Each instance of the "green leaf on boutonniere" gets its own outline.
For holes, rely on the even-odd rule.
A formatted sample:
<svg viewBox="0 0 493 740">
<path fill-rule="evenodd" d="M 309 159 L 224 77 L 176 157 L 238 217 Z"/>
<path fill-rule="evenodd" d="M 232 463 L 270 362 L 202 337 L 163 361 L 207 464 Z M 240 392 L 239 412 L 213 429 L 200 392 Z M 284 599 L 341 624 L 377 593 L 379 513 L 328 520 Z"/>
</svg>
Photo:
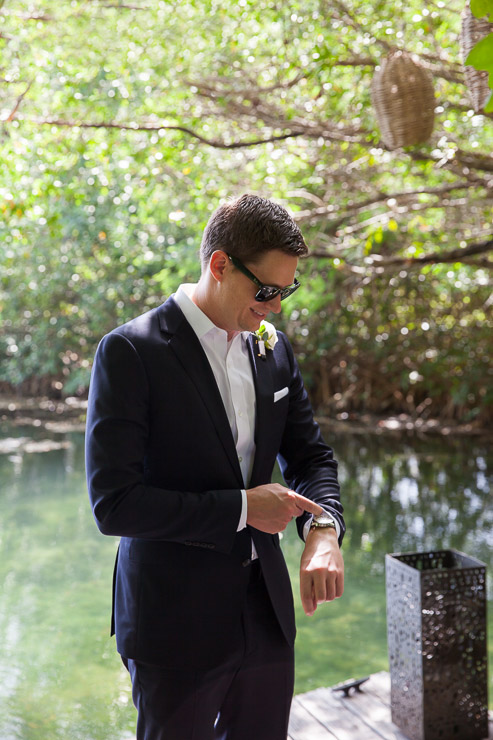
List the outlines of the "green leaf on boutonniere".
<svg viewBox="0 0 493 740">
<path fill-rule="evenodd" d="M 265 355 L 265 349 L 273 350 L 278 340 L 277 333 L 275 327 L 271 323 L 266 321 L 262 321 L 258 330 L 254 334 L 259 342 L 262 342 L 265 346 L 264 351 Z"/>
</svg>

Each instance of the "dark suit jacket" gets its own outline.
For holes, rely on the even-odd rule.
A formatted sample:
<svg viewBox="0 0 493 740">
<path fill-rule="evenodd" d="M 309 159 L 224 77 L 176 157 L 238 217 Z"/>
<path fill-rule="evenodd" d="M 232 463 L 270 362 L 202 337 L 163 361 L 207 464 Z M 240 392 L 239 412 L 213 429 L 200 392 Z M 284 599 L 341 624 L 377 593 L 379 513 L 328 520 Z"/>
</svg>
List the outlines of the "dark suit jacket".
<svg viewBox="0 0 493 740">
<path fill-rule="evenodd" d="M 235 446 L 228 420 L 209 362 L 195 334 L 172 297 L 162 305 L 104 336 L 96 352 L 89 396 L 86 441 L 86 467 L 89 493 L 95 519 L 102 533 L 121 537 L 114 578 L 114 623 L 119 653 L 126 657 L 174 668 L 210 668 L 223 659 L 242 628 L 240 616 L 247 589 L 252 537 L 255 543 L 270 596 L 285 637 L 292 644 L 295 631 L 291 586 L 277 535 L 270 535 L 249 527 L 237 534 L 243 484 Z M 270 482 L 277 455 L 288 486 L 321 504 L 337 518 L 344 532 L 336 473 L 337 467 L 330 449 L 321 438 L 290 345 L 282 333 L 275 348 L 262 359 L 257 356 L 254 337 L 249 341 L 256 395 L 255 457 L 249 487 Z M 274 392 L 287 387 L 289 393 L 274 403 Z M 300 533 L 306 516 L 298 518 Z"/>
</svg>

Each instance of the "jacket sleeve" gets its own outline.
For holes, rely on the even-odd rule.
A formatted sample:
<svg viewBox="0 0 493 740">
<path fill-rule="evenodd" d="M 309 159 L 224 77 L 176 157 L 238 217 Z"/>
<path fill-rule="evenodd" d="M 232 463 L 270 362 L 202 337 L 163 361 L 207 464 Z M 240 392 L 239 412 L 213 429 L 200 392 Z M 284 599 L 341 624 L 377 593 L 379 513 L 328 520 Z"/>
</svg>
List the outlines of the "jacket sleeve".
<svg viewBox="0 0 493 740">
<path fill-rule="evenodd" d="M 115 331 L 103 338 L 95 356 L 89 394 L 86 433 L 86 470 L 88 491 L 96 523 L 103 534 L 198 544 L 228 553 L 232 548 L 241 510 L 241 491 L 237 489 L 194 491 L 168 490 L 146 482 L 146 458 L 151 431 L 149 408 L 151 396 L 146 369 L 133 342 L 127 337 Z M 177 419 L 169 419 L 166 424 L 170 436 L 176 432 Z"/>
<path fill-rule="evenodd" d="M 281 335 L 291 372 L 291 380 L 289 388 L 289 409 L 278 458 L 281 471 L 286 482 L 292 489 L 319 504 L 338 521 L 340 528 L 339 544 L 341 544 L 345 531 L 342 505 L 340 499 L 340 489 L 337 476 L 337 462 L 334 458 L 332 449 L 324 442 L 318 424 L 314 421 L 312 408 L 295 358 L 291 347 L 285 336 Z M 303 527 L 309 515 L 305 514 L 297 518 L 298 535 L 303 538 Z"/>
</svg>

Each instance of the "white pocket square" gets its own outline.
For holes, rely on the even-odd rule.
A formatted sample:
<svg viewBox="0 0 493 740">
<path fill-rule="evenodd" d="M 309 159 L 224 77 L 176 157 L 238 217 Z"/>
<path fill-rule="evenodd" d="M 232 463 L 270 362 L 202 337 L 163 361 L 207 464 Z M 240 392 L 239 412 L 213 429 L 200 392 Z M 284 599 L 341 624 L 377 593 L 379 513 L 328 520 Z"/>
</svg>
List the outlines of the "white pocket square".
<svg viewBox="0 0 493 740">
<path fill-rule="evenodd" d="M 275 392 L 274 395 L 274 404 L 288 394 L 288 387 L 285 387 L 280 390 Z"/>
</svg>

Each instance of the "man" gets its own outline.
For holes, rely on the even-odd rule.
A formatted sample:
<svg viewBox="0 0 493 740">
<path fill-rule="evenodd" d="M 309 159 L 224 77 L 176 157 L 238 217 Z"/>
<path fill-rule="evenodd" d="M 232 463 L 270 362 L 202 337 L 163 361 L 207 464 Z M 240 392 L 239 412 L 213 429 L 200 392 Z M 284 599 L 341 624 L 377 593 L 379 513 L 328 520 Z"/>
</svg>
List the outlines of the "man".
<svg viewBox="0 0 493 740">
<path fill-rule="evenodd" d="M 184 285 L 161 306 L 116 329 L 101 340 L 94 362 L 88 406 L 86 457 L 89 493 L 96 521 L 102 533 L 121 537 L 114 578 L 114 624 L 118 650 L 131 675 L 134 701 L 138 711 L 137 740 L 282 740 L 286 738 L 293 687 L 293 649 L 295 630 L 291 586 L 277 536 L 294 516 L 305 544 L 300 567 L 301 595 L 304 611 L 311 616 L 319 604 L 343 595 L 343 564 L 339 546 L 344 530 L 336 464 L 316 425 L 291 348 L 283 333 L 265 343 L 253 335 L 270 312 L 280 313 L 282 301 L 298 287 L 295 275 L 299 256 L 308 252 L 300 231 L 285 209 L 266 199 L 247 194 L 220 207 L 209 220 L 201 245 L 202 273 L 198 285 Z M 270 483 L 276 456 L 288 487 Z"/>
</svg>

